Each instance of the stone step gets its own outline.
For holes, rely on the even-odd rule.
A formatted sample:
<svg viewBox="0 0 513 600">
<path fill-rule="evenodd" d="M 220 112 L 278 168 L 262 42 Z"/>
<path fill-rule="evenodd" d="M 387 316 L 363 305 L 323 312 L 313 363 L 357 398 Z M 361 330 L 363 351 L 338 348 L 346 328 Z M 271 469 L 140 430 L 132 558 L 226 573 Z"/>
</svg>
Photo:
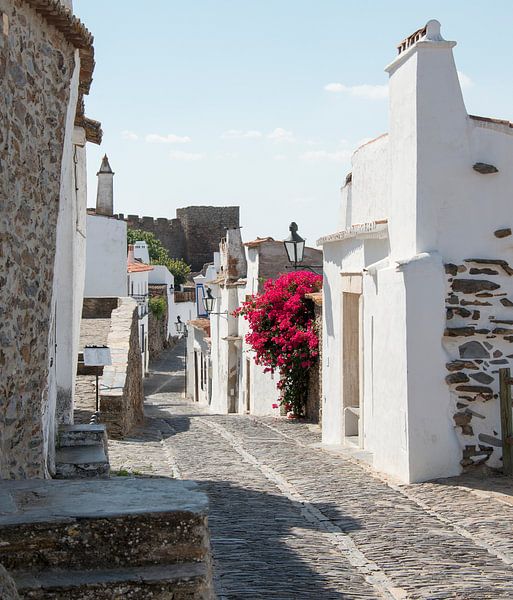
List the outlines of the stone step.
<svg viewBox="0 0 513 600">
<path fill-rule="evenodd" d="M 57 445 L 58 448 L 89 445 L 102 444 L 107 453 L 108 443 L 106 428 L 105 424 L 72 424 L 70 425 L 60 425 L 58 434 Z"/>
<path fill-rule="evenodd" d="M 0 488 L 0 562 L 9 571 L 36 571 L 55 568 L 68 569 L 98 569 L 166 565 L 184 562 L 206 562 L 209 555 L 209 541 L 207 521 L 208 500 L 193 482 L 171 480 L 164 478 L 136 478 L 124 477 L 104 480 L 46 480 L 2 481 Z"/>
<path fill-rule="evenodd" d="M 126 569 L 105 569 L 89 571 L 77 570 L 66 571 L 51 569 L 33 573 L 15 572 L 13 577 L 21 600 L 92 600 L 126 598 L 133 600 L 141 600 L 149 598 L 156 600 L 205 600 L 213 598 L 210 575 L 207 565 L 203 563 L 186 563 L 182 564 L 143 567 Z"/>
<path fill-rule="evenodd" d="M 61 479 L 100 478 L 107 478 L 110 473 L 110 465 L 103 444 L 99 444 L 62 447 L 56 450 L 55 465 L 55 479 Z"/>
</svg>

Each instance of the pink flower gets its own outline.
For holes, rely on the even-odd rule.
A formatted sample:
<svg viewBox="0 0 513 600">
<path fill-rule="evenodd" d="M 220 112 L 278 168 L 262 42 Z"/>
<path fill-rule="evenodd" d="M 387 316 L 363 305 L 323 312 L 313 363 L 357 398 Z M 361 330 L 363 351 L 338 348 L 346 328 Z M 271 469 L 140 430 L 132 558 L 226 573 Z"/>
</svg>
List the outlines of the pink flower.
<svg viewBox="0 0 513 600">
<path fill-rule="evenodd" d="M 275 409 L 279 408 L 279 405 L 277 403 L 273 403 L 272 406 L 273 409 Z"/>
</svg>

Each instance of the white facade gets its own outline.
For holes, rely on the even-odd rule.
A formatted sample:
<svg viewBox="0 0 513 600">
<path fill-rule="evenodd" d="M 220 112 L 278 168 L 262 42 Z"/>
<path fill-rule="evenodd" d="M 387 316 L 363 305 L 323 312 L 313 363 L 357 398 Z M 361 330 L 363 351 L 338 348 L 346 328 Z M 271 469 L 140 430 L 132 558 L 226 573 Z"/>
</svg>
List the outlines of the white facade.
<svg viewBox="0 0 513 600">
<path fill-rule="evenodd" d="M 127 295 L 126 261 L 127 241 L 127 226 L 125 221 L 105 216 L 88 214 L 87 219 L 87 248 L 85 286 L 84 297 L 104 296 L 123 297 Z"/>
<path fill-rule="evenodd" d="M 323 441 L 328 444 L 357 444 L 373 454 L 374 467 L 408 483 L 457 474 L 474 463 L 500 466 L 500 448 L 491 442 L 500 429 L 496 366 L 510 366 L 511 343 L 491 320 L 512 319 L 511 308 L 500 301 L 513 295 L 513 287 L 506 269 L 478 260 L 513 260 L 511 241 L 494 236 L 494 231 L 511 226 L 513 131 L 511 124 L 467 115 L 451 50 L 456 43 L 441 39 L 439 22 L 429 21 L 427 28 L 406 39 L 397 58 L 386 68 L 390 76 L 390 133 L 359 148 L 353 156 L 352 173 L 343 189 L 339 231 L 320 239 L 324 250 L 323 367 Z M 499 172 L 485 174 L 476 162 L 495 166 Z"/>
<path fill-rule="evenodd" d="M 87 214 L 87 246 L 85 284 L 84 294 L 86 297 L 103 296 L 123 297 L 127 295 L 126 259 L 127 253 L 127 227 L 126 222 L 113 217 L 114 200 L 113 195 L 113 173 L 106 154 L 97 175 L 98 179 L 96 208 L 93 214 Z"/>
<path fill-rule="evenodd" d="M 186 394 L 189 399 L 204 405 L 210 405 L 212 396 L 212 373 L 210 343 L 210 323 L 208 319 L 198 319 L 188 323 L 187 350 L 187 389 Z"/>
<path fill-rule="evenodd" d="M 42 419 L 44 431 L 45 448 L 49 470 L 53 472 L 55 457 L 55 438 L 58 424 L 71 422 L 73 415 L 74 386 L 78 356 L 78 345 L 85 260 L 84 220 L 86 204 L 86 189 L 85 134 L 83 129 L 74 127 L 75 115 L 79 92 L 80 54 L 75 50 L 75 69 L 70 85 L 70 96 L 66 121 L 61 172 L 61 180 L 57 228 L 52 305 L 53 320 L 49 328 L 48 353 L 49 359 L 48 382 L 48 404 L 44 406 Z M 74 155 L 76 156 L 77 168 L 75 173 Z"/>
<path fill-rule="evenodd" d="M 245 337 L 249 330 L 247 321 L 241 317 L 236 317 L 232 314 L 250 296 L 263 290 L 263 280 L 277 277 L 290 266 L 283 243 L 269 238 L 258 239 L 243 245 L 239 229 L 227 230 L 227 238 L 220 244 L 220 261 L 215 260 L 213 267 L 204 278 L 197 278 L 196 283 L 209 287 L 216 302 L 213 312 L 210 316 L 210 333 L 209 346 L 212 377 L 209 405 L 213 412 L 225 414 L 230 413 L 265 415 L 277 415 L 280 411 L 272 407 L 279 402 L 280 393 L 277 389 L 279 374 L 264 373 L 264 368 L 255 364 L 253 351 L 245 341 Z M 200 346 L 201 333 L 194 331 L 194 340 L 189 340 L 188 391 L 190 397 L 202 396 L 194 386 L 197 373 L 193 351 L 197 353 L 196 360 L 205 349 Z M 318 249 L 305 248 L 305 265 L 322 264 L 322 254 Z M 193 323 L 192 327 L 203 329 Z"/>
<path fill-rule="evenodd" d="M 213 295 L 217 300 L 214 310 L 210 317 L 211 330 L 212 397 L 210 406 L 212 411 L 224 414 L 238 412 L 241 377 L 241 355 L 242 339 L 239 332 L 238 325 L 239 319 L 232 314 L 239 305 L 239 290 L 245 288 L 246 283 L 245 278 L 247 267 L 246 257 L 239 228 L 227 230 L 226 239 L 220 243 L 220 267 L 218 276 L 210 286 Z"/>
</svg>

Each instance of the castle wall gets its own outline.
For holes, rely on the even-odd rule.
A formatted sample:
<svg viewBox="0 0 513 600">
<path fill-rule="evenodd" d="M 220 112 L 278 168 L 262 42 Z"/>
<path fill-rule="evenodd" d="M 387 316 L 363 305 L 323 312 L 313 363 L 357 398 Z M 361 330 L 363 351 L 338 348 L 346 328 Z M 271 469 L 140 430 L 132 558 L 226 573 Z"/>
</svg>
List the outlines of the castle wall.
<svg viewBox="0 0 513 600">
<path fill-rule="evenodd" d="M 193 271 L 200 271 L 204 264 L 212 261 L 214 252 L 218 252 L 220 240 L 225 237 L 227 229 L 239 227 L 239 207 L 192 206 L 177 209 L 177 218 L 172 219 L 133 215 L 126 215 L 127 226 L 132 229 L 138 229 L 152 233 L 160 240 L 172 258 L 181 259 L 191 265 Z M 123 219 L 125 215 L 119 214 L 118 218 Z"/>
<path fill-rule="evenodd" d="M 226 229 L 239 228 L 239 207 L 222 207 L 192 206 L 177 209 L 177 217 L 181 222 L 185 237 L 185 250 L 186 260 L 191 266 L 193 271 L 199 271 L 204 264 L 212 261 L 214 252 L 218 252 L 220 240 L 226 236 Z"/>
</svg>

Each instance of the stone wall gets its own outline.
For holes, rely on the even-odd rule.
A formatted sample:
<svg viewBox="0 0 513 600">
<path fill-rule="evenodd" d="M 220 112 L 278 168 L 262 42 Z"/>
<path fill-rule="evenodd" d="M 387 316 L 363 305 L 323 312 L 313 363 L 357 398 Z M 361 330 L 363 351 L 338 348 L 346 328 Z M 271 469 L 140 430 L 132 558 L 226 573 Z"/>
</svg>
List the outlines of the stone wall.
<svg viewBox="0 0 513 600">
<path fill-rule="evenodd" d="M 185 249 L 187 261 L 192 267 L 193 271 L 199 271 L 204 264 L 212 261 L 214 252 L 218 252 L 220 240 L 226 236 L 226 229 L 239 228 L 239 207 L 220 207 L 193 206 L 177 209 L 177 217 L 182 224 L 185 236 Z"/>
<path fill-rule="evenodd" d="M 220 241 L 225 235 L 227 229 L 239 227 L 239 207 L 192 206 L 177 209 L 175 219 L 155 218 L 147 216 L 127 215 L 126 220 L 129 228 L 153 233 L 162 243 L 172 258 L 182 259 L 191 265 L 193 271 L 199 271 L 205 263 L 211 262 L 213 253 L 218 251 Z M 119 214 L 116 218 L 123 219 L 125 215 Z"/>
<path fill-rule="evenodd" d="M 88 297 L 83 299 L 82 312 L 82 319 L 110 319 L 112 312 L 119 306 L 119 297 L 101 297 Z"/>
<path fill-rule="evenodd" d="M 0 101 L 0 170 L 4 174 L 0 179 L 0 195 L 3 199 L 2 216 L 0 223 L 0 315 L 2 319 L 2 332 L 0 338 L 0 405 L 0 478 L 46 477 L 48 473 L 46 445 L 42 419 L 48 408 L 47 382 L 50 368 L 54 368 L 53 357 L 49 356 L 49 325 L 52 321 L 52 297 L 57 224 L 66 118 L 70 99 L 70 84 L 75 68 L 74 49 L 59 32 L 21 0 L 0 0 L 2 23 L 0 30 L 0 78 L 2 82 Z"/>
<path fill-rule="evenodd" d="M 109 437 L 118 438 L 125 436 L 133 426 L 143 421 L 143 405 L 144 399 L 142 382 L 143 378 L 138 325 L 138 309 L 137 302 L 131 298 L 120 298 L 118 307 L 111 314 L 111 327 L 108 337 L 107 344 L 111 350 L 112 365 L 105 367 L 100 382 L 100 406 L 101 420 L 106 424 Z"/>
<path fill-rule="evenodd" d="M 444 346 L 448 355 L 446 379 L 453 400 L 451 412 L 461 449 L 461 466 L 466 469 L 485 464 L 496 469 L 502 467 L 502 450 L 498 370 L 503 367 L 512 367 L 513 351 L 513 270 L 505 260 L 474 257 L 466 260 L 461 264 L 445 264 L 448 292 L 446 300 L 446 327 L 444 337 Z M 510 237 L 511 231 L 507 234 L 500 237 Z M 505 240 L 505 250 L 509 246 Z"/>
<path fill-rule="evenodd" d="M 167 347 L 169 342 L 167 329 L 168 319 L 167 285 L 153 285 L 149 284 L 149 292 L 150 298 L 162 298 L 165 302 L 165 310 L 163 314 L 158 317 L 153 313 L 150 306 L 148 318 L 148 335 L 149 357 L 150 361 L 158 358 L 163 350 Z"/>
<path fill-rule="evenodd" d="M 322 294 L 318 293 L 309 295 L 314 306 L 315 316 L 315 325 L 319 338 L 319 356 L 314 366 L 310 369 L 307 400 L 305 408 L 305 415 L 307 419 L 317 422 L 321 425 L 322 419 Z"/>
</svg>

